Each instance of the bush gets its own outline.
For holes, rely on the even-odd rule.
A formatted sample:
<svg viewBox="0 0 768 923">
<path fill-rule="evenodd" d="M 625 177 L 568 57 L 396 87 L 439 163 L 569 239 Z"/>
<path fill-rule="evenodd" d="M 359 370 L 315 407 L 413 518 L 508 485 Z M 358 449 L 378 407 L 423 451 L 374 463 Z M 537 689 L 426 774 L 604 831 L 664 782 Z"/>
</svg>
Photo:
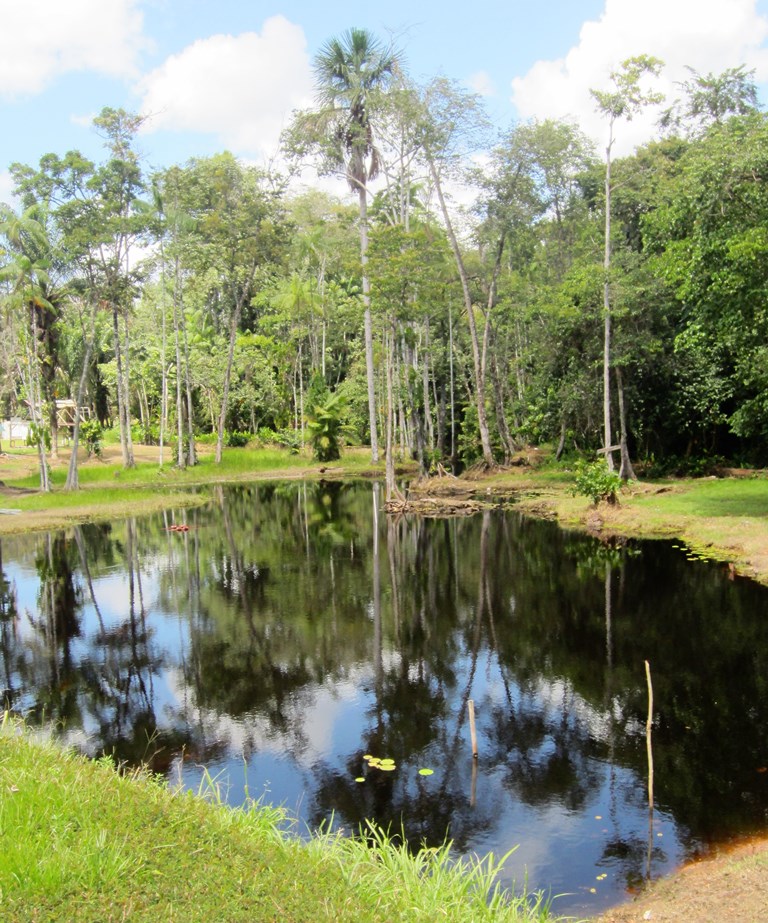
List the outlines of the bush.
<svg viewBox="0 0 768 923">
<path fill-rule="evenodd" d="M 252 434 L 248 432 L 235 430 L 225 432 L 224 442 L 227 447 L 244 447 L 248 444 L 252 437 Z"/>
<path fill-rule="evenodd" d="M 324 462 L 337 460 L 341 457 L 342 417 L 345 406 L 345 401 L 340 392 L 323 394 L 312 407 L 308 415 L 308 431 L 315 458 L 319 461 Z"/>
<path fill-rule="evenodd" d="M 159 423 L 150 423 L 146 425 L 139 423 L 134 423 L 131 428 L 131 437 L 133 442 L 149 446 L 155 446 L 159 445 Z"/>
<path fill-rule="evenodd" d="M 86 448 L 88 457 L 96 456 L 101 458 L 102 452 L 102 426 L 97 420 L 89 419 L 81 422 L 79 428 L 79 436 Z"/>
<path fill-rule="evenodd" d="M 290 454 L 298 454 L 301 447 L 301 435 L 299 431 L 289 428 L 284 428 L 275 434 L 275 440 L 278 445 L 289 450 Z"/>
<path fill-rule="evenodd" d="M 258 441 L 262 446 L 267 445 L 279 445 L 278 433 L 270 427 L 266 426 L 259 427 L 256 435 Z"/>
<path fill-rule="evenodd" d="M 604 461 L 589 463 L 580 462 L 577 466 L 573 493 L 585 496 L 597 505 L 601 500 L 613 505 L 618 504 L 618 493 L 622 486 L 622 481 L 617 472 L 611 472 Z"/>
</svg>

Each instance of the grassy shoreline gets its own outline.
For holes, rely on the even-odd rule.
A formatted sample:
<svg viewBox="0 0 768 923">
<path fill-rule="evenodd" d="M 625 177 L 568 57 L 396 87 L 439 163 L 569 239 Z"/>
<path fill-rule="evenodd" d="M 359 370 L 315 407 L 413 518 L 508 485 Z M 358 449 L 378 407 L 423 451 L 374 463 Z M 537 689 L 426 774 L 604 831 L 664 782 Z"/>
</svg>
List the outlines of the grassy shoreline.
<svg viewBox="0 0 768 923">
<path fill-rule="evenodd" d="M 618 537 L 673 538 L 685 544 L 691 555 L 721 561 L 729 568 L 729 576 L 744 575 L 768 585 L 768 474 L 756 471 L 745 477 L 682 479 L 632 482 L 621 494 L 618 506 L 592 506 L 586 498 L 573 495 L 574 471 L 542 464 L 542 453 L 531 453 L 524 464 L 489 472 L 429 479 L 412 484 L 408 494 L 414 510 L 431 515 L 449 514 L 483 505 L 513 500 L 516 509 L 527 515 L 557 520 L 562 527 L 588 532 L 606 540 Z M 68 493 L 63 490 L 67 460 L 65 453 L 52 471 L 54 490 L 49 494 L 37 493 L 36 459 L 28 452 L 0 458 L 0 508 L 0 535 L 52 528 L 203 504 L 210 498 L 207 489 L 217 484 L 252 482 L 269 479 L 329 479 L 383 476 L 383 465 L 371 466 L 368 449 L 348 449 L 340 462 L 325 466 L 304 455 L 292 455 L 281 449 L 227 449 L 220 465 L 215 464 L 211 451 L 203 451 L 199 466 L 183 470 L 158 464 L 156 447 L 137 447 L 137 468 L 127 471 L 121 468 L 115 449 L 103 460 L 92 459 L 81 465 L 81 491 Z M 404 476 L 415 470 L 404 468 Z"/>
<path fill-rule="evenodd" d="M 302 841 L 282 831 L 283 811 L 253 804 L 246 809 L 232 809 L 218 802 L 215 785 L 204 795 L 174 790 L 145 772 L 122 777 L 108 760 L 93 762 L 30 734 L 6 715 L 0 730 L 0 918 L 11 921 L 171 921 L 307 921 L 429 920 L 525 923 L 555 920 L 541 896 L 505 894 L 493 884 L 498 865 L 492 857 L 472 862 L 450 860 L 447 848 L 411 855 L 379 834 L 367 843 L 338 835 L 320 835 Z"/>
</svg>

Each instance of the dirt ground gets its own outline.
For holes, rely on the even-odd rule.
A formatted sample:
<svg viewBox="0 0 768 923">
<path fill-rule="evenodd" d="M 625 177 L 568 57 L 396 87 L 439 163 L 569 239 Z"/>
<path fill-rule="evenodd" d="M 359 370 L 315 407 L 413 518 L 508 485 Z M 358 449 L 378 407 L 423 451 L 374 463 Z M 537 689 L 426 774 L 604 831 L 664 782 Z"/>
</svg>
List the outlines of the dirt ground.
<svg viewBox="0 0 768 923">
<path fill-rule="evenodd" d="M 645 920 L 654 923 L 766 923 L 768 919 L 768 838 L 742 844 L 728 852 L 693 863 L 652 885 L 649 890 L 631 902 L 614 909 L 597 918 L 602 923 L 638 923 Z"/>
</svg>

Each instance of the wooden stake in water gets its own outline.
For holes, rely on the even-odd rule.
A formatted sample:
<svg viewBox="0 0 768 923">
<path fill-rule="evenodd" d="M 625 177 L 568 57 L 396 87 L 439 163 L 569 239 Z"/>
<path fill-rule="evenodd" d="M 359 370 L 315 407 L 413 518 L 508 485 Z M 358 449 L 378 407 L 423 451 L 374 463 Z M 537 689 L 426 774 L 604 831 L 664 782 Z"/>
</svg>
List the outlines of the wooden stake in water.
<svg viewBox="0 0 768 923">
<path fill-rule="evenodd" d="M 648 711 L 646 727 L 646 736 L 648 767 L 648 794 L 649 810 L 653 811 L 654 796 L 653 793 L 653 774 L 652 735 L 653 705 L 653 692 L 649 662 L 646 660 L 645 665 L 648 693 Z"/>
<path fill-rule="evenodd" d="M 648 837 L 646 861 L 646 877 L 647 881 L 651 880 L 653 848 L 654 803 L 653 784 L 652 726 L 653 714 L 653 691 L 651 679 L 650 665 L 646 659 L 645 665 L 648 695 L 648 713 L 646 727 L 646 735 L 648 770 L 648 803 L 649 807 L 648 820 Z"/>
<path fill-rule="evenodd" d="M 478 753 L 476 731 L 475 720 L 474 701 L 470 699 L 468 702 L 468 708 L 470 728 L 473 758 L 478 759 Z"/>
</svg>

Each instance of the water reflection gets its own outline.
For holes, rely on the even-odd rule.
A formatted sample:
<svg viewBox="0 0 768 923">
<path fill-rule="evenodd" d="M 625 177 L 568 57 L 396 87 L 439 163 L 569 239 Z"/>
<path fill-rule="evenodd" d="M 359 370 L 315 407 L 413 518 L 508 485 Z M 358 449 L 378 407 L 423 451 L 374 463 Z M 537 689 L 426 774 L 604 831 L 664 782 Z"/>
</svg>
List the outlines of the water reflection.
<svg viewBox="0 0 768 923">
<path fill-rule="evenodd" d="M 0 551 L 0 688 L 4 702 L 34 721 L 52 721 L 65 739 L 93 756 L 106 752 L 125 762 L 149 761 L 154 769 L 197 787 L 204 768 L 223 779 L 231 803 L 262 795 L 286 806 L 312 828 L 330 821 L 354 831 L 370 816 L 417 845 L 450 837 L 458 850 L 503 853 L 519 842 L 505 878 L 570 894 L 555 909 L 583 915 L 621 899 L 628 888 L 723 839 L 764 828 L 768 819 L 768 779 L 764 769 L 768 731 L 766 591 L 746 581 L 729 581 L 717 565 L 691 564 L 666 542 L 611 548 L 508 513 L 488 512 L 463 520 L 392 519 L 380 514 L 379 485 L 273 483 L 263 487 L 217 488 L 208 508 L 4 541 Z M 649 829 L 645 755 L 646 659 L 652 664 L 657 709 L 654 730 L 656 813 Z M 480 757 L 475 767 L 470 750 L 466 703 L 476 704 Z M 364 754 L 393 757 L 399 768 L 390 774 L 368 769 Z"/>
</svg>

